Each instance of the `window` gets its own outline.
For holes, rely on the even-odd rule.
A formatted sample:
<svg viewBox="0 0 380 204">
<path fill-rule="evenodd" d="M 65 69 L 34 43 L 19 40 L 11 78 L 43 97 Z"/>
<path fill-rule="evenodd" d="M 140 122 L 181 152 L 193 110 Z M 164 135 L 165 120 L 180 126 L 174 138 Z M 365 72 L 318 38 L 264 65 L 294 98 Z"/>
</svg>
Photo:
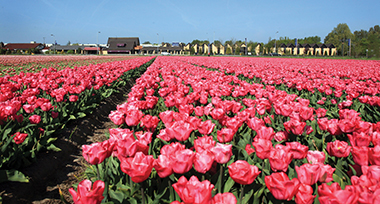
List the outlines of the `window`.
<svg viewBox="0 0 380 204">
<path fill-rule="evenodd" d="M 125 47 L 127 45 L 124 43 L 119 43 L 118 42 L 117 47 Z"/>
</svg>

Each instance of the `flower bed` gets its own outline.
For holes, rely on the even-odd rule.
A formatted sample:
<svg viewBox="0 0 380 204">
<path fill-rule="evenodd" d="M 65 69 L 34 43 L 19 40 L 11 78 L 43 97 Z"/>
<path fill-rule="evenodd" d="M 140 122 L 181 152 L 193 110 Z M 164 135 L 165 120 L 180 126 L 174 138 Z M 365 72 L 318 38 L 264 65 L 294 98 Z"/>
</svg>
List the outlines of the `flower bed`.
<svg viewBox="0 0 380 204">
<path fill-rule="evenodd" d="M 137 81 L 129 95 L 128 101 L 110 113 L 109 117 L 119 128 L 109 129 L 109 139 L 103 142 L 83 146 L 83 157 L 91 164 L 86 172 L 87 179 L 77 185 L 78 191 L 71 190 L 75 202 L 91 199 L 102 202 L 126 203 L 285 203 L 289 202 L 306 203 L 377 203 L 379 195 L 379 146 L 380 124 L 377 119 L 368 116 L 376 108 L 357 99 L 362 96 L 376 97 L 376 93 L 368 93 L 364 87 L 378 89 L 377 76 L 358 78 L 360 71 L 357 64 L 353 69 L 346 62 L 345 69 L 333 68 L 336 64 L 342 64 L 346 61 L 322 60 L 303 60 L 293 62 L 287 59 L 214 58 L 178 57 L 159 57 Z M 321 65 L 329 68 L 323 81 L 318 81 L 318 77 L 306 78 L 314 74 L 304 74 L 317 72 Z M 341 71 L 334 88 L 328 79 Z M 363 81 L 367 84 L 354 89 L 349 84 Z M 376 62 L 367 62 L 374 72 L 380 65 Z M 334 93 L 333 97 L 325 88 L 318 89 L 321 83 Z M 95 194 L 88 194 L 94 181 Z M 296 70 L 294 75 L 287 74 L 290 70 Z M 303 85 L 310 81 L 312 88 Z M 349 83 L 342 76 L 351 79 Z"/>
<path fill-rule="evenodd" d="M 21 72 L 39 72 L 43 68 L 54 68 L 58 70 L 64 69 L 68 67 L 81 66 L 85 66 L 85 65 L 102 63 L 116 61 L 128 60 L 129 59 L 138 58 L 141 56 L 98 56 L 90 55 L 86 56 L 82 55 L 44 55 L 34 56 L 12 55 L 4 55 L 0 57 L 0 76 L 11 76 L 19 74 Z"/>
<path fill-rule="evenodd" d="M 45 67 L 41 72 L 33 73 L 21 73 L 20 75 L 8 76 L 0 78 L 0 132 L 1 138 L 0 149 L 1 153 L 0 174 L 0 181 L 13 180 L 26 181 L 25 177 L 14 170 L 27 165 L 35 161 L 37 152 L 45 149 L 53 151 L 61 151 L 53 144 L 56 139 L 50 136 L 59 128 L 63 128 L 66 123 L 70 120 L 83 117 L 87 114 L 91 113 L 91 109 L 95 108 L 101 100 L 111 95 L 116 88 L 124 85 L 133 78 L 140 75 L 145 70 L 148 65 L 144 65 L 153 59 L 150 57 L 147 58 L 141 58 L 70 68 L 59 70 L 52 68 L 46 69 Z"/>
</svg>

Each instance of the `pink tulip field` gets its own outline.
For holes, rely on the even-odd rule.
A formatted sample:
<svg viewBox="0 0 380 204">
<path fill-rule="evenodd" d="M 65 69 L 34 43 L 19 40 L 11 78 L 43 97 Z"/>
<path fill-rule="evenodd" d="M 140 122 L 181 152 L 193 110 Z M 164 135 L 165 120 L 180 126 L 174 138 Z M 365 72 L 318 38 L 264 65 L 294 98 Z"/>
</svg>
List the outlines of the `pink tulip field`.
<svg viewBox="0 0 380 204">
<path fill-rule="evenodd" d="M 0 127 L 2 138 L 0 145 L 2 160 L 0 171 L 7 171 L 8 180 L 26 180 L 16 169 L 35 161 L 37 152 L 43 149 L 59 151 L 54 145 L 52 134 L 57 128 L 62 128 L 67 121 L 85 116 L 104 98 L 113 93 L 115 87 L 123 86 L 129 78 L 137 78 L 125 103 L 120 104 L 109 113 L 109 119 L 116 125 L 106 133 L 107 140 L 82 146 L 83 157 L 89 164 L 82 181 L 69 190 L 75 203 L 158 203 L 185 204 L 300 203 L 380 203 L 380 61 L 286 58 L 220 57 L 157 56 L 92 64 L 63 69 L 43 68 L 36 73 L 22 72 L 0 77 Z"/>
<path fill-rule="evenodd" d="M 57 138 L 51 137 L 56 130 L 63 128 L 68 121 L 86 116 L 86 114 L 91 114 L 91 110 L 97 106 L 101 100 L 109 96 L 115 91 L 117 87 L 124 86 L 132 78 L 144 71 L 145 66 L 153 57 L 131 59 L 133 57 L 126 57 L 122 62 L 118 56 L 119 61 L 99 63 L 101 61 L 106 61 L 111 58 L 98 59 L 90 62 L 90 57 L 73 57 L 71 63 L 74 64 L 83 62 L 87 60 L 88 65 L 84 66 L 76 66 L 63 68 L 61 63 L 55 67 L 41 68 L 41 71 L 36 72 L 24 70 L 13 76 L 8 74 L 0 78 L 0 131 L 1 135 L 0 148 L 1 155 L 0 170 L 0 182 L 7 181 L 29 181 L 26 177 L 20 173 L 17 169 L 27 166 L 36 161 L 37 153 L 42 150 L 57 151 L 61 151 L 53 144 Z M 27 58 L 20 57 L 22 60 L 17 61 L 14 56 L 9 57 L 7 56 L 1 61 L 17 63 L 21 61 L 27 63 Z M 45 65 L 36 57 L 40 67 Z M 3 71 L 11 65 L 4 65 Z M 44 60 L 48 59 L 44 56 L 41 56 Z M 69 56 L 64 58 L 69 60 Z M 57 58 L 56 62 L 62 58 Z"/>
</svg>

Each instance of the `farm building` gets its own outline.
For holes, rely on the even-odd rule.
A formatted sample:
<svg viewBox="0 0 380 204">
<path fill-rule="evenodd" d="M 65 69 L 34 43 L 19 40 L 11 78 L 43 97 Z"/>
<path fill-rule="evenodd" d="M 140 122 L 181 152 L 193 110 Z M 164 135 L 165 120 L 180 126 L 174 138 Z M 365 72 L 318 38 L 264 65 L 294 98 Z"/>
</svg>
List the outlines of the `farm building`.
<svg viewBox="0 0 380 204">
<path fill-rule="evenodd" d="M 139 38 L 137 37 L 109 37 L 108 40 L 107 44 L 108 48 L 106 51 L 108 54 L 138 54 L 140 51 L 140 47 L 136 47 L 139 46 L 140 46 Z"/>
</svg>

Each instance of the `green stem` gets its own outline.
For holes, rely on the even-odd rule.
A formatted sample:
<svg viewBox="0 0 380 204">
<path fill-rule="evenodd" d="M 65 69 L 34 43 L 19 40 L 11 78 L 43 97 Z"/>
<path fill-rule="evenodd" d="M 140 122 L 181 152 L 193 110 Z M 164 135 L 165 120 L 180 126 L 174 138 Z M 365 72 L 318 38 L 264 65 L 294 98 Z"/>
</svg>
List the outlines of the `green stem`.
<svg viewBox="0 0 380 204">
<path fill-rule="evenodd" d="M 170 201 L 173 201 L 174 199 L 174 194 L 173 189 L 170 178 L 168 181 L 168 182 L 170 193 Z"/>
<path fill-rule="evenodd" d="M 96 167 L 95 167 L 97 171 L 97 179 L 100 180 L 100 175 L 99 168 L 99 164 L 96 164 Z"/>
<path fill-rule="evenodd" d="M 134 190 L 133 186 L 133 182 L 130 176 L 129 177 L 129 182 L 132 194 L 133 194 Z"/>
<path fill-rule="evenodd" d="M 241 185 L 241 190 L 239 198 L 239 204 L 242 204 L 242 202 L 244 191 L 244 185 Z"/>
<path fill-rule="evenodd" d="M 143 185 L 142 184 L 141 189 L 142 203 L 143 204 L 145 204 L 145 200 L 144 191 Z"/>
<path fill-rule="evenodd" d="M 223 164 L 220 164 L 220 168 L 219 181 L 218 192 L 221 193 L 222 193 L 222 185 L 223 171 Z"/>
</svg>

